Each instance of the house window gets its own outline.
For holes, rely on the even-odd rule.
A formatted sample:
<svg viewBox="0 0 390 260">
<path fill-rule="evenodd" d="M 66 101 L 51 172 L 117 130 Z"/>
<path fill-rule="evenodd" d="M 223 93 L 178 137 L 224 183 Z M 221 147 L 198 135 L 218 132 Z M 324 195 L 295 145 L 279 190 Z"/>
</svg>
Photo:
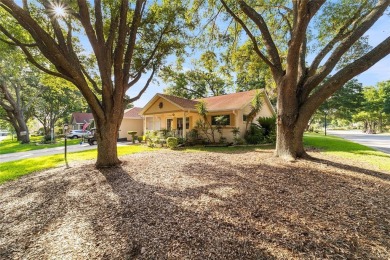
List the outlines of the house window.
<svg viewBox="0 0 390 260">
<path fill-rule="evenodd" d="M 183 118 L 177 118 L 177 128 L 178 130 L 182 130 L 183 128 Z M 189 117 L 186 117 L 186 129 L 189 129 L 190 122 L 189 121 Z"/>
<path fill-rule="evenodd" d="M 243 114 L 243 121 L 246 122 L 247 120 L 247 115 Z"/>
<path fill-rule="evenodd" d="M 212 125 L 230 125 L 230 115 L 219 115 L 215 116 L 212 116 L 211 119 Z"/>
</svg>

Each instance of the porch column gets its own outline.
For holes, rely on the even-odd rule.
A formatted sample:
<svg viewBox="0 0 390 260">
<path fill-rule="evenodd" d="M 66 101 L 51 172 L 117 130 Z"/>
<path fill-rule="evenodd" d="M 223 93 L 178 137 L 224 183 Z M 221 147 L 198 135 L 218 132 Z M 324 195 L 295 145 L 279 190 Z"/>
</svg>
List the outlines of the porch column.
<svg viewBox="0 0 390 260">
<path fill-rule="evenodd" d="M 183 112 L 183 138 L 186 138 L 186 114 L 187 113 Z"/>
<path fill-rule="evenodd" d="M 143 135 L 147 134 L 146 133 L 146 131 L 147 121 L 146 123 L 147 119 L 147 116 L 144 116 L 143 121 Z"/>
</svg>

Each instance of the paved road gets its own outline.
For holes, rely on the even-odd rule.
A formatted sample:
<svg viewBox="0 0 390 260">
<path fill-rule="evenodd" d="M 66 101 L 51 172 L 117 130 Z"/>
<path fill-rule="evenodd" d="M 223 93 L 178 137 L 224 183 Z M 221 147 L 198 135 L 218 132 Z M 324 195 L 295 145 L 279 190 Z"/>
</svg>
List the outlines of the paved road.
<svg viewBox="0 0 390 260">
<path fill-rule="evenodd" d="M 48 155 L 60 154 L 64 154 L 64 147 L 57 147 L 53 148 L 47 148 L 43 149 L 24 152 L 5 154 L 0 155 L 0 163 L 5 162 L 18 160 L 37 157 Z M 88 144 L 84 144 L 80 145 L 71 145 L 67 146 L 67 152 L 73 152 L 82 151 L 86 150 L 97 149 L 97 146 L 95 145 L 92 146 Z M 129 143 L 124 142 L 126 143 L 118 143 L 118 146 L 128 145 Z"/>
<path fill-rule="evenodd" d="M 367 146 L 386 153 L 390 155 L 390 135 L 388 134 L 367 134 L 363 133 L 359 130 L 344 131 L 338 130 L 328 130 L 327 133 L 331 135 L 338 136 L 351 141 Z"/>
</svg>

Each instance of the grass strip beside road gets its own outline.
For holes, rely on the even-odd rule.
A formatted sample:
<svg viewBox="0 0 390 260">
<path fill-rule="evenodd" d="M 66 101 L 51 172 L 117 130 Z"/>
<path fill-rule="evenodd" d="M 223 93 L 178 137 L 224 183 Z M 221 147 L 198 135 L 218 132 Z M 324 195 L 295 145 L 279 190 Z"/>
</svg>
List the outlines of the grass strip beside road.
<svg viewBox="0 0 390 260">
<path fill-rule="evenodd" d="M 57 167 L 63 166 L 65 165 L 64 158 L 64 154 L 57 154 L 55 155 L 45 156 L 2 163 L 0 163 L 0 183 L 15 179 L 24 175 L 34 172 Z M 68 161 L 71 167 L 72 162 L 86 160 L 96 159 L 97 155 L 97 150 L 90 150 L 86 151 L 68 153 Z M 136 153 L 153 150 L 152 149 L 144 146 L 136 145 L 131 145 L 125 146 L 118 147 L 118 156 Z"/>
<path fill-rule="evenodd" d="M 20 144 L 20 142 L 15 140 L 7 139 L 0 141 L 0 154 L 6 154 L 19 152 L 23 152 L 48 148 L 52 148 L 64 146 L 64 139 L 57 139 L 55 144 L 39 144 L 40 140 L 41 142 L 42 137 L 31 137 L 31 142 L 28 144 Z M 67 145 L 71 145 L 78 144 L 80 143 L 81 139 L 68 139 L 67 141 Z"/>
<path fill-rule="evenodd" d="M 347 159 L 351 159 L 363 162 L 377 167 L 382 170 L 389 171 L 390 173 L 390 155 L 385 153 L 363 145 L 349 141 L 339 137 L 331 136 L 326 136 L 319 134 L 309 133 L 304 134 L 304 145 L 307 147 L 312 147 L 317 148 L 321 151 L 326 154 L 343 158 Z"/>
</svg>

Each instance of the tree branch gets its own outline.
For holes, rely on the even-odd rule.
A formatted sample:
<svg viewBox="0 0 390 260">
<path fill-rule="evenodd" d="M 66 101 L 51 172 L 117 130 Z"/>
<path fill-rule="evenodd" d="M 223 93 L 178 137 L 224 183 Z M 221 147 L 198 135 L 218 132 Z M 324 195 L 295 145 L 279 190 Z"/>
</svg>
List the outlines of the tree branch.
<svg viewBox="0 0 390 260">
<path fill-rule="evenodd" d="M 271 69 L 271 71 L 277 75 L 279 74 L 276 67 L 260 50 L 258 46 L 258 43 L 255 37 L 254 36 L 242 20 L 230 9 L 224 0 L 220 0 L 222 4 L 225 8 L 228 13 L 232 16 L 237 23 L 239 23 L 246 33 L 251 40 L 253 45 L 254 50 L 257 54 Z"/>
<path fill-rule="evenodd" d="M 314 75 L 309 78 L 305 85 L 305 92 L 307 96 L 320 82 L 324 80 L 327 75 L 333 70 L 341 58 L 344 53 L 347 52 L 354 43 L 380 18 L 390 3 L 390 0 L 380 0 L 374 9 L 365 17 L 360 25 L 348 37 L 343 40 L 340 44 L 334 51 L 324 65 L 317 74 Z"/>
<path fill-rule="evenodd" d="M 130 103 L 131 103 L 139 99 L 146 90 L 151 82 L 156 71 L 156 67 L 154 66 L 153 65 L 153 70 L 145 85 L 142 89 L 138 94 L 136 97 L 130 99 L 129 102 Z"/>
</svg>

